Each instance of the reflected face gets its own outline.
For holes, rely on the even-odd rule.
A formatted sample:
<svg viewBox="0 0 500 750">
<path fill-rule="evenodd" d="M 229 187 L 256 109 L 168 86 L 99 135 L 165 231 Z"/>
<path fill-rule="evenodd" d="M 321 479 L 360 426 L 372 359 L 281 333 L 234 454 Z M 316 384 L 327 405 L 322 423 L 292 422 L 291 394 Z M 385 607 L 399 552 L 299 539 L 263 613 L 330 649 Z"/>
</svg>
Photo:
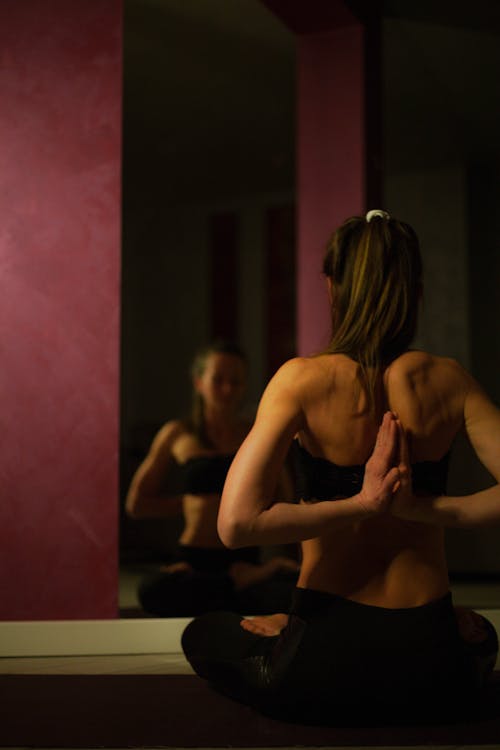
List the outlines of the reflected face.
<svg viewBox="0 0 500 750">
<path fill-rule="evenodd" d="M 225 353 L 212 353 L 207 358 L 203 373 L 194 379 L 194 385 L 196 390 L 203 398 L 206 407 L 221 410 L 235 410 L 240 404 L 246 385 L 246 366 L 244 362 L 239 356 Z"/>
</svg>

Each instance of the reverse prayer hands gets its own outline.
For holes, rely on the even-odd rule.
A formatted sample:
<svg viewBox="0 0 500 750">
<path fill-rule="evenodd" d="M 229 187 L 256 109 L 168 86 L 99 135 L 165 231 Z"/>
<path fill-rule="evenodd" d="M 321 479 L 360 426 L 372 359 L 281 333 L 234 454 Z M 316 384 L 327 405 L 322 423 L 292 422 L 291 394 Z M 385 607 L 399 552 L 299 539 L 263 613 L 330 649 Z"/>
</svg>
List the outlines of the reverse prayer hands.
<svg viewBox="0 0 500 750">
<path fill-rule="evenodd" d="M 384 414 L 377 437 L 373 452 L 366 464 L 363 485 L 361 491 L 356 499 L 366 513 L 372 515 L 387 511 L 390 506 L 396 492 L 400 489 L 402 476 L 405 477 L 406 467 L 401 461 L 400 456 L 401 427 L 396 415 L 389 411 Z"/>
</svg>

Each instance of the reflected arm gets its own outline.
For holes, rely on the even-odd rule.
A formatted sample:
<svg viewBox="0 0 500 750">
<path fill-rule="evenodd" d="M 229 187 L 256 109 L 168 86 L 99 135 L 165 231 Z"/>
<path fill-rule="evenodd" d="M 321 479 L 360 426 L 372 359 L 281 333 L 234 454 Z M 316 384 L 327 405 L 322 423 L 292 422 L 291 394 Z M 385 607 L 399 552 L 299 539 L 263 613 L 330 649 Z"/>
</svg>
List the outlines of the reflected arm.
<svg viewBox="0 0 500 750">
<path fill-rule="evenodd" d="M 134 474 L 127 494 L 125 508 L 128 515 L 135 519 L 148 518 L 165 518 L 174 516 L 182 512 L 182 494 L 178 493 L 172 488 L 168 489 L 168 479 L 172 477 L 175 463 L 171 448 L 183 429 L 179 422 L 169 422 L 157 434 L 145 459 Z"/>
</svg>

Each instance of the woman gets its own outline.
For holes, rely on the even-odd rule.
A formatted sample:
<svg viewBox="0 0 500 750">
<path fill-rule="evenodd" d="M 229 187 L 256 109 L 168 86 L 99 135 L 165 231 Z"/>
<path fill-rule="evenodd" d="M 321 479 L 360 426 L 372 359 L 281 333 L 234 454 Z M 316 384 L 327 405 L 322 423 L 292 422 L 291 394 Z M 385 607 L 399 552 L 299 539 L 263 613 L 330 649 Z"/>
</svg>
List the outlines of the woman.
<svg viewBox="0 0 500 750">
<path fill-rule="evenodd" d="M 386 709 L 392 718 L 412 709 L 442 712 L 472 697 L 483 686 L 495 662 L 499 642 L 492 626 L 477 614 L 456 613 L 451 602 L 442 527 L 500 521 L 500 414 L 472 377 L 455 362 L 409 348 L 415 333 L 422 282 L 422 266 L 418 240 L 412 228 L 379 210 L 347 220 L 333 235 L 327 249 L 323 268 L 331 305 L 333 334 L 327 351 L 318 356 L 293 359 L 283 365 L 264 391 L 255 423 L 232 464 L 223 493 L 218 522 L 220 537 L 231 550 L 250 544 L 302 542 L 302 565 L 290 612 L 251 620 L 227 613 L 208 614 L 191 622 L 183 634 L 183 648 L 194 669 L 224 692 L 274 715 L 336 722 L 351 714 L 360 722 Z M 464 427 L 478 455 L 497 483 L 492 489 L 462 498 L 444 497 L 449 451 L 460 429 Z M 300 483 L 300 504 L 291 505 L 273 501 L 275 483 L 291 444 L 295 449 Z"/>
<path fill-rule="evenodd" d="M 292 559 L 275 557 L 260 565 L 258 549 L 254 546 L 232 551 L 224 547 L 217 533 L 217 519 L 220 497 L 228 469 L 237 449 L 248 432 L 250 425 L 238 412 L 245 389 L 247 366 L 245 356 L 238 347 L 228 342 L 219 341 L 201 350 L 195 358 L 192 368 L 193 390 L 193 407 L 190 419 L 168 421 L 155 437 L 147 457 L 134 474 L 126 500 L 126 510 L 133 518 L 166 517 L 183 512 L 184 527 L 179 540 L 174 562 L 143 582 L 139 588 L 139 599 L 144 610 L 158 616 L 189 616 L 211 609 L 233 607 L 247 614 L 271 611 L 275 597 L 287 603 L 296 578 L 297 565 Z"/>
</svg>

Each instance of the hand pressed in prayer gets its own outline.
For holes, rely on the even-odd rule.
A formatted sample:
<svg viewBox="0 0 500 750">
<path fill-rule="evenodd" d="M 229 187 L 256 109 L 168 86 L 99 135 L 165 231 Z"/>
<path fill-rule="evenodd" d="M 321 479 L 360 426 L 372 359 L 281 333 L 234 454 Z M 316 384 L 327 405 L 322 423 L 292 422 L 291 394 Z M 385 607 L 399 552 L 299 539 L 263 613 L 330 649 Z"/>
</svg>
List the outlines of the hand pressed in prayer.
<svg viewBox="0 0 500 750">
<path fill-rule="evenodd" d="M 379 429 L 376 442 L 371 456 L 366 464 L 363 485 L 360 493 L 356 498 L 367 514 L 371 515 L 387 511 L 395 493 L 400 485 L 400 468 L 398 458 L 398 422 L 393 412 L 386 412 Z"/>
<path fill-rule="evenodd" d="M 408 520 L 419 520 L 416 514 L 419 503 L 418 497 L 414 495 L 412 485 L 411 466 L 409 456 L 408 439 L 405 431 L 399 420 L 396 420 L 398 445 L 397 448 L 397 455 L 398 461 L 397 466 L 399 473 L 399 479 L 393 499 L 390 506 L 390 510 L 393 515 Z"/>
</svg>

